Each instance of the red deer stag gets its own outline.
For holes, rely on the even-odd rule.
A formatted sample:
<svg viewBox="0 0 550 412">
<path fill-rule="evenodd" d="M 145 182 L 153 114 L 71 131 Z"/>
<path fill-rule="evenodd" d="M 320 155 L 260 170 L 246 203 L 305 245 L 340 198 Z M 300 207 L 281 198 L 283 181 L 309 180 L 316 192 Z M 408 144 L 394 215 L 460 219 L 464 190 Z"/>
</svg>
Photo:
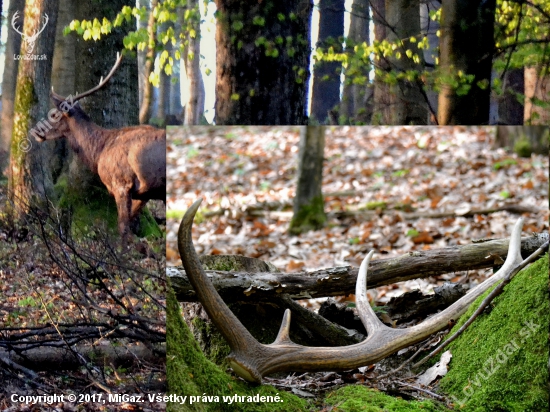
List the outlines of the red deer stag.
<svg viewBox="0 0 550 412">
<path fill-rule="evenodd" d="M 191 234 L 192 221 L 200 203 L 200 199 L 190 207 L 182 219 L 178 234 L 178 246 L 186 274 L 213 323 L 228 342 L 231 352 L 228 357 L 230 365 L 237 374 L 248 381 L 261 383 L 263 376 L 277 372 L 341 371 L 372 364 L 404 348 L 426 339 L 432 334 L 445 328 L 451 320 L 457 320 L 477 298 L 492 286 L 504 279 L 522 260 L 520 252 L 521 242 L 522 218 L 518 220 L 512 231 L 507 258 L 500 270 L 446 309 L 427 319 L 421 324 L 404 329 L 391 328 L 381 323 L 370 306 L 366 293 L 367 270 L 373 251 L 369 252 L 359 270 L 356 287 L 356 303 L 360 318 L 368 333 L 368 337 L 360 343 L 342 347 L 306 347 L 293 343 L 289 338 L 290 310 L 286 310 L 278 335 L 274 343 L 267 345 L 258 342 L 239 321 L 223 301 L 204 271 L 193 246 Z"/>
<path fill-rule="evenodd" d="M 148 200 L 157 199 L 165 201 L 166 191 L 166 131 L 146 125 L 134 126 L 117 129 L 106 129 L 96 125 L 82 109 L 77 101 L 101 89 L 110 79 L 120 64 L 123 55 L 118 55 L 115 64 L 105 79 L 101 79 L 97 86 L 83 93 L 65 98 L 52 91 L 50 96 L 57 110 L 53 109 L 54 113 L 50 112 L 49 118 L 50 130 L 42 134 L 32 133 L 39 142 L 66 137 L 71 148 L 77 155 L 101 180 L 115 199 L 118 213 L 118 228 L 124 243 L 128 240 L 130 222 L 137 217 Z"/>
</svg>

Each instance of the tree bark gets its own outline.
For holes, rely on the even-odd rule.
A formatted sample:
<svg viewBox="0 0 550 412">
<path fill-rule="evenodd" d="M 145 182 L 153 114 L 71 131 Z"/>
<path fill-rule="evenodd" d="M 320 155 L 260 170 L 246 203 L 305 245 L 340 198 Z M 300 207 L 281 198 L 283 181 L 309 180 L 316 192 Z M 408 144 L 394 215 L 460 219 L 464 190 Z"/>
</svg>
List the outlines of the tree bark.
<svg viewBox="0 0 550 412">
<path fill-rule="evenodd" d="M 14 113 L 15 92 L 17 80 L 18 67 L 19 61 L 13 58 L 14 55 L 20 54 L 21 44 L 21 35 L 11 28 L 11 23 L 14 13 L 19 11 L 19 19 L 20 27 L 23 27 L 24 21 L 24 13 L 21 13 L 25 6 L 25 0 L 10 0 L 8 11 L 8 20 L 10 23 L 7 27 L 7 40 L 5 48 L 5 53 L 4 70 L 2 84 L 2 90 L 0 144 L 0 170 L 4 170 L 9 161 L 9 154 L 12 137 Z"/>
<path fill-rule="evenodd" d="M 317 230 L 324 226 L 327 219 L 324 210 L 324 201 L 322 193 L 322 174 L 324 157 L 325 135 L 325 130 L 324 126 L 307 126 L 302 129 L 300 140 L 298 175 L 298 180 L 296 194 L 293 203 L 293 217 L 290 223 L 289 231 L 294 234 L 298 234 L 311 230 Z"/>
<path fill-rule="evenodd" d="M 184 120 L 184 125 L 199 125 L 204 113 L 205 90 L 200 67 L 200 13 L 198 0 L 190 0 L 187 4 L 187 9 L 190 13 L 187 25 L 194 30 L 196 35 L 192 36 L 190 30 L 187 36 L 188 42 L 184 51 L 183 56 L 187 81 L 187 101 L 185 105 Z"/>
<path fill-rule="evenodd" d="M 342 66 L 340 62 L 336 61 L 331 62 L 325 61 L 319 61 L 314 65 L 313 76 L 311 115 L 318 124 L 326 123 L 329 112 L 337 106 L 340 100 L 340 77 Z M 318 39 L 316 47 L 325 51 L 331 48 L 338 53 L 342 51 L 342 38 L 344 34 L 344 0 L 320 0 L 319 5 L 319 16 L 320 14 Z"/>
<path fill-rule="evenodd" d="M 503 94 L 498 100 L 498 124 L 503 125 L 522 125 L 524 121 L 524 104 L 519 97 L 525 95 L 524 82 L 524 68 L 519 69 L 509 69 L 504 76 L 503 89 Z"/>
<path fill-rule="evenodd" d="M 259 273 L 207 271 L 210 278 L 223 299 L 228 302 L 245 301 L 264 301 L 277 298 L 282 294 L 286 294 L 295 299 L 304 299 L 354 294 L 358 268 L 347 266 L 325 269 L 311 272 L 289 273 Z M 367 283 L 369 289 L 407 280 L 439 275 L 447 273 L 495 267 L 497 256 L 504 260 L 508 252 L 509 239 L 500 239 L 460 246 L 455 246 L 419 252 L 410 252 L 399 257 L 372 261 L 369 267 Z M 166 272 L 179 301 L 198 301 L 182 267 L 167 267 Z M 521 253 L 524 258 L 528 256 L 542 245 L 548 238 L 548 234 L 538 234 L 522 240 Z"/>
<path fill-rule="evenodd" d="M 417 43 L 410 42 L 408 38 L 420 35 L 420 0 L 387 0 L 385 8 L 387 24 L 391 27 L 386 38 L 392 42 L 402 44 L 388 58 L 391 70 L 399 74 L 416 72 L 411 79 L 401 79 L 389 86 L 390 101 L 389 116 L 389 124 L 396 125 L 425 125 L 428 121 L 427 101 L 422 89 L 422 84 L 419 74 L 424 68 L 423 52 L 417 47 Z M 420 61 L 415 63 L 412 57 L 408 57 L 406 53 L 407 49 L 417 55 Z"/>
<path fill-rule="evenodd" d="M 374 63 L 375 67 L 374 90 L 374 103 L 373 114 L 371 122 L 373 125 L 390 124 L 389 115 L 390 102 L 389 99 L 389 85 L 383 81 L 383 73 L 389 71 L 389 64 L 387 58 L 383 56 L 376 56 Z M 373 17 L 375 41 L 380 42 L 386 39 L 388 30 L 389 30 L 386 20 L 385 0 L 370 0 Z"/>
<path fill-rule="evenodd" d="M 371 66 L 367 64 L 352 63 L 350 62 L 344 72 L 345 78 L 344 86 L 340 106 L 339 114 L 342 119 L 344 124 L 369 124 L 372 116 L 372 105 L 373 89 L 369 82 L 369 73 Z M 369 0 L 354 0 L 352 6 L 350 20 L 350 26 L 346 42 L 346 53 L 353 60 L 354 46 L 364 43 L 370 44 L 369 25 L 370 19 Z M 353 82 L 359 75 L 365 79 L 364 84 L 358 84 Z"/>
<path fill-rule="evenodd" d="M 534 67 L 527 67 L 524 69 L 525 81 L 525 94 L 524 117 L 524 124 L 529 125 L 546 125 L 550 124 L 550 72 L 548 66 L 538 66 Z"/>
<path fill-rule="evenodd" d="M 245 124 L 276 125 L 297 125 L 306 123 L 306 106 L 307 86 L 309 74 L 311 0 L 266 0 L 252 3 L 244 0 L 216 0 L 218 17 L 217 21 L 216 44 L 217 44 L 215 121 L 217 125 Z"/>
<path fill-rule="evenodd" d="M 441 18 L 440 59 L 440 75 L 442 79 L 438 102 L 438 125 L 483 125 L 489 123 L 489 116 L 492 61 L 494 50 L 494 28 L 496 1 L 473 2 L 465 0 L 443 0 Z M 468 86 L 464 81 L 465 76 L 472 76 Z M 452 84 L 458 82 L 458 86 Z"/>
<path fill-rule="evenodd" d="M 54 0 L 27 0 L 24 13 L 25 17 L 22 28 L 24 33 L 37 33 L 43 29 L 36 39 L 36 44 L 26 41 L 22 43 L 21 55 L 30 59 L 21 59 L 18 72 L 14 108 L 13 131 L 11 143 L 8 190 L 15 218 L 23 218 L 31 207 L 45 201 L 46 196 L 51 196 L 53 187 L 52 180 L 46 156 L 46 148 L 29 139 L 31 130 L 43 119 L 47 116 L 53 52 L 58 6 L 58 2 Z M 44 59 L 33 59 L 34 55 L 44 56 Z M 48 16 L 47 25 L 43 26 L 46 20 L 45 15 Z M 14 58 L 12 55 L 5 58 Z"/>
<path fill-rule="evenodd" d="M 63 35 L 63 30 L 73 19 L 75 15 L 75 3 L 71 0 L 59 0 L 59 7 L 58 18 L 53 59 L 52 64 L 52 73 L 51 84 L 56 93 L 65 96 L 76 93 L 75 84 L 75 79 L 76 37 L 73 33 L 67 36 Z M 72 158 L 72 152 L 68 150 L 66 139 L 58 139 L 48 144 L 51 151 L 49 163 L 51 167 L 52 177 L 55 184 L 60 174 L 68 172 L 68 166 Z"/>
<path fill-rule="evenodd" d="M 148 45 L 144 60 L 143 77 L 144 80 L 142 98 L 139 111 L 139 124 L 145 124 L 149 123 L 151 112 L 151 105 L 152 101 L 153 87 L 149 80 L 149 77 L 153 70 L 153 66 L 155 57 L 155 43 L 156 39 L 154 11 L 158 4 L 158 0 L 152 0 L 148 23 L 147 24 L 147 29 L 149 36 L 149 45 Z"/>
</svg>

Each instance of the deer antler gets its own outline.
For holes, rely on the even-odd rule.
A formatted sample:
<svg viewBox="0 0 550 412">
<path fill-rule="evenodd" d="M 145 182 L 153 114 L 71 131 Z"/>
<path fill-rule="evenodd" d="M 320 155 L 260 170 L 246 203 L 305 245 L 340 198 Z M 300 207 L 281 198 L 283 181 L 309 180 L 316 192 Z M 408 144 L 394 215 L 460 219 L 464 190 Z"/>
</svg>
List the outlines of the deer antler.
<svg viewBox="0 0 550 412">
<path fill-rule="evenodd" d="M 117 59 L 114 65 L 111 70 L 105 78 L 102 77 L 99 84 L 93 88 L 87 91 L 72 97 L 72 102 L 76 102 L 81 99 L 95 92 L 103 87 L 110 79 L 113 75 L 120 64 L 122 60 L 122 54 L 117 53 Z M 54 92 L 53 87 L 52 88 L 50 95 L 55 98 L 59 100 L 66 100 L 66 98 Z"/>
<path fill-rule="evenodd" d="M 247 330 L 224 303 L 204 271 L 192 243 L 192 221 L 202 200 L 198 200 L 188 210 L 182 220 L 178 233 L 178 246 L 185 271 L 199 298 L 210 318 L 227 341 L 232 351 L 228 357 L 230 365 L 237 374 L 248 381 L 261 383 L 262 377 L 275 372 L 288 371 L 306 372 L 304 371 L 344 370 L 372 364 L 445 328 L 450 320 L 456 320 L 485 291 L 500 280 L 521 261 L 520 248 L 521 240 L 522 218 L 518 220 L 512 232 L 507 259 L 501 269 L 448 308 L 418 325 L 405 329 L 390 328 L 379 321 L 369 304 L 366 294 L 367 268 L 374 251 L 370 251 L 362 263 L 359 271 L 356 288 L 356 304 L 361 319 L 369 335 L 362 343 L 341 347 L 306 347 L 294 343 L 289 339 L 290 311 L 286 309 L 278 335 L 274 343 L 268 345 L 259 343 Z"/>
</svg>

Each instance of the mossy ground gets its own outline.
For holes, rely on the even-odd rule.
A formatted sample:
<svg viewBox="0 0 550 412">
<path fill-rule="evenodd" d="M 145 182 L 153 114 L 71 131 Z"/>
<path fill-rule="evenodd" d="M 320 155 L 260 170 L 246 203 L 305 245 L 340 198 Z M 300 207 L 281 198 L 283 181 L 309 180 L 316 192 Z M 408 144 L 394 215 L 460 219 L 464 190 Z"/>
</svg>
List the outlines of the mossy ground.
<svg viewBox="0 0 550 412">
<path fill-rule="evenodd" d="M 75 192 L 73 185 L 68 184 L 68 176 L 62 176 L 58 180 L 55 186 L 56 193 L 59 198 L 58 207 L 65 210 L 71 209 L 71 228 L 74 236 L 80 233 L 91 234 L 96 231 L 106 231 L 115 237 L 118 237 L 118 226 L 117 228 L 118 217 L 116 204 L 114 198 L 108 194 L 107 190 L 103 187 L 98 185 L 89 185 L 89 192 L 84 196 L 79 192 Z M 159 238 L 163 236 L 162 232 L 153 217 L 150 211 L 145 207 L 140 214 L 139 237 L 155 237 Z"/>
<path fill-rule="evenodd" d="M 327 395 L 325 399 L 325 405 L 331 406 L 333 412 L 416 412 L 441 412 L 449 410 L 429 400 L 423 401 L 407 401 L 397 397 L 393 397 L 376 390 L 359 385 L 350 385 L 338 389 Z"/>
<path fill-rule="evenodd" d="M 441 389 L 447 393 L 461 411 L 545 411 L 549 409 L 548 379 L 548 330 L 550 319 L 550 312 L 548 296 L 548 254 L 517 275 L 505 289 L 492 303 L 490 312 L 481 314 L 475 321 L 450 347 L 453 356 L 448 374 L 441 380 Z M 453 332 L 462 325 L 480 303 L 482 296 L 460 320 L 454 328 Z"/>
<path fill-rule="evenodd" d="M 168 287 L 167 296 L 167 381 L 169 385 L 169 393 L 184 396 L 216 396 L 220 397 L 220 402 L 199 402 L 191 405 L 187 403 L 183 404 L 170 403 L 166 406 L 169 412 L 181 411 L 305 411 L 309 409 L 305 401 L 293 395 L 266 385 L 256 386 L 234 378 L 227 374 L 218 366 L 206 359 L 181 316 L 179 305 L 172 290 Z M 261 396 L 280 396 L 281 402 L 276 403 L 237 402 L 230 404 L 222 401 L 222 396 L 253 396 L 257 394 Z"/>
</svg>

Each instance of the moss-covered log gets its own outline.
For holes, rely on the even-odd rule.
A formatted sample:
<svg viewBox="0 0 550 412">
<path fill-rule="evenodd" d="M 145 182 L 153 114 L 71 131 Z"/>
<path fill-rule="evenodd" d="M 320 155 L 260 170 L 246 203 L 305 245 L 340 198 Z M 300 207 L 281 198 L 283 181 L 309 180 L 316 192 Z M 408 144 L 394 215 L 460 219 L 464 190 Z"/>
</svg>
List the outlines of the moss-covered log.
<svg viewBox="0 0 550 412">
<path fill-rule="evenodd" d="M 549 409 L 548 364 L 549 358 L 548 335 L 550 320 L 550 310 L 548 296 L 548 255 L 541 259 L 519 273 L 491 305 L 449 348 L 453 356 L 450 366 L 450 370 L 441 382 L 441 388 L 448 393 L 455 406 L 462 411 L 541 411 Z M 457 330 L 468 319 L 484 297 L 483 295 L 459 321 L 451 333 Z"/>
</svg>

